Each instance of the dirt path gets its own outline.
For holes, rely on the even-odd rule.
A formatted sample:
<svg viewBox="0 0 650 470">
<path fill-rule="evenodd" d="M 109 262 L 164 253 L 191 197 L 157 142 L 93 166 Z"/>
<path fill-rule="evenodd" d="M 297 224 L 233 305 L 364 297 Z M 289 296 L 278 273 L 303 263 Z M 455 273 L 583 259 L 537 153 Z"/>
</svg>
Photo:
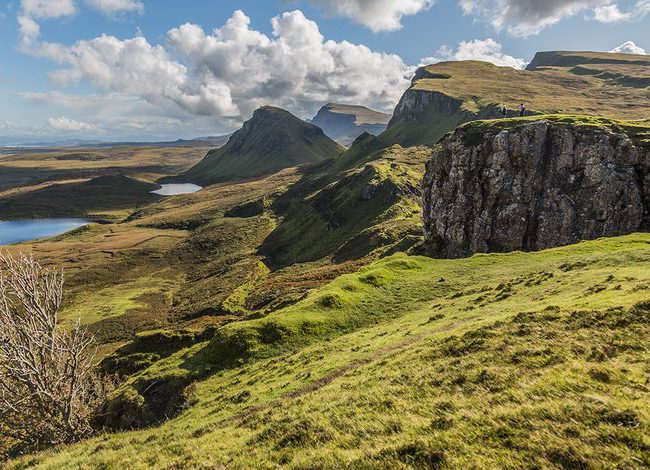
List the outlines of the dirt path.
<svg viewBox="0 0 650 470">
<path fill-rule="evenodd" d="M 292 401 L 317 391 L 327 386 L 337 379 L 342 377 L 348 373 L 356 370 L 385 358 L 393 354 L 404 350 L 417 343 L 438 333 L 446 332 L 454 329 L 463 324 L 468 323 L 480 317 L 478 314 L 449 324 L 436 329 L 428 333 L 414 336 L 403 341 L 380 349 L 368 357 L 354 361 L 332 372 L 326 376 L 312 383 L 293 391 L 287 393 L 278 398 L 271 401 L 250 407 L 232 416 L 221 421 L 218 425 L 228 425 L 244 419 L 252 415 L 278 406 L 288 401 Z"/>
</svg>

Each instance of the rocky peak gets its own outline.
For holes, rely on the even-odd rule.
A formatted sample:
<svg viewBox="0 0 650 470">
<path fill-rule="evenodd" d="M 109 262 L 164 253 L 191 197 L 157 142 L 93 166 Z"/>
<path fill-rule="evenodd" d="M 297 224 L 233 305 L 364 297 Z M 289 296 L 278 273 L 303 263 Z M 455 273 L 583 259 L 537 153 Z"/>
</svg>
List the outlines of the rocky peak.
<svg viewBox="0 0 650 470">
<path fill-rule="evenodd" d="M 428 250 L 432 255 L 442 257 L 462 257 L 481 252 L 501 252 L 538 250 L 605 236 L 618 236 L 650 228 L 650 145 L 638 135 L 648 135 L 649 128 L 640 133 L 641 127 L 620 125 L 613 121 L 585 118 L 550 117 L 534 121 L 527 120 L 483 121 L 464 125 L 442 140 L 429 159 L 423 184 L 424 230 Z"/>
<path fill-rule="evenodd" d="M 203 185 L 269 175 L 286 168 L 318 163 L 338 156 L 344 149 L 325 135 L 322 129 L 295 116 L 285 110 L 269 106 L 265 106 L 256 110 L 251 118 L 245 122 L 241 129 L 233 134 L 226 145 L 210 152 L 204 159 L 192 168 L 174 179 L 185 182 L 193 182 Z"/>
</svg>

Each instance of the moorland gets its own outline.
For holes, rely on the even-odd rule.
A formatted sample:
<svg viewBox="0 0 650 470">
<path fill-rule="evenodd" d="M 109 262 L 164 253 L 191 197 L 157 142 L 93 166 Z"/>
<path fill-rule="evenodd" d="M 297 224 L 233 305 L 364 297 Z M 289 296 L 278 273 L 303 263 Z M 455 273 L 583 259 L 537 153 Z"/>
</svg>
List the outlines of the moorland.
<svg viewBox="0 0 650 470">
<path fill-rule="evenodd" d="M 557 122 L 591 138 L 624 139 L 631 128 L 642 188 L 648 152 L 650 90 L 646 83 L 650 61 L 623 54 L 551 53 L 539 55 L 526 72 L 472 61 L 443 63 L 421 68 L 396 109 L 388 129 L 377 137 L 364 132 L 345 148 L 314 125 L 276 108 L 262 107 L 224 147 L 65 149 L 7 152 L 0 157 L 0 218 L 84 216 L 96 222 L 57 237 L 5 247 L 11 253 L 30 252 L 45 265 L 64 268 L 66 281 L 60 328 L 69 328 L 79 319 L 94 335 L 98 343 L 97 369 L 120 379 L 117 388 L 107 399 L 95 438 L 23 456 L 16 441 L 0 444 L 8 468 L 253 468 L 526 468 L 641 468 L 650 465 L 650 349 L 650 236 L 641 229 L 535 252 L 475 253 L 457 260 L 431 258 L 424 243 L 422 185 L 426 165 L 444 134 L 467 124 L 473 147 L 482 149 L 486 136 L 534 121 Z M 150 192 L 167 180 L 205 185 L 198 193 L 164 198 Z M 530 117 L 497 119 L 504 105 L 513 110 L 521 99 L 529 103 Z M 601 155 L 604 162 L 616 161 L 616 155 Z"/>
</svg>

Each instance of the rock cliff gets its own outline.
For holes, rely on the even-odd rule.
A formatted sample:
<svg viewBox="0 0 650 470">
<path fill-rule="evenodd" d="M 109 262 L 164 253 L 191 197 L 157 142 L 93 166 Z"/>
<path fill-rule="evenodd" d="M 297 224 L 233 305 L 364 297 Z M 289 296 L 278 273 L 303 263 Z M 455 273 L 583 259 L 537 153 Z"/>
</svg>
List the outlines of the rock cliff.
<svg viewBox="0 0 650 470">
<path fill-rule="evenodd" d="M 539 120 L 524 119 L 474 122 L 461 127 L 441 141 L 428 163 L 423 183 L 424 229 L 427 249 L 431 255 L 441 257 L 462 257 L 481 252 L 501 252 L 538 250 L 606 236 L 616 236 L 650 228 L 650 128 L 646 124 L 564 116 L 546 116 Z"/>
<path fill-rule="evenodd" d="M 322 107 L 310 123 L 320 126 L 329 137 L 343 145 L 349 146 L 361 135 L 365 133 L 369 133 L 373 135 L 379 135 L 385 130 L 390 119 L 391 115 L 375 111 L 363 106 L 346 105 L 330 103 Z"/>
<path fill-rule="evenodd" d="M 486 109 L 469 109 L 463 97 L 457 97 L 439 90 L 435 86 L 427 87 L 421 85 L 425 83 L 439 83 L 449 80 L 450 76 L 443 74 L 438 74 L 423 67 L 418 70 L 413 78 L 411 87 L 405 92 L 395 109 L 393 116 L 388 125 L 388 131 L 381 137 L 389 143 L 397 143 L 404 146 L 429 145 L 436 143 L 439 138 L 459 125 L 471 121 L 483 118 L 498 118 L 500 111 L 497 105 L 486 106 Z"/>
</svg>

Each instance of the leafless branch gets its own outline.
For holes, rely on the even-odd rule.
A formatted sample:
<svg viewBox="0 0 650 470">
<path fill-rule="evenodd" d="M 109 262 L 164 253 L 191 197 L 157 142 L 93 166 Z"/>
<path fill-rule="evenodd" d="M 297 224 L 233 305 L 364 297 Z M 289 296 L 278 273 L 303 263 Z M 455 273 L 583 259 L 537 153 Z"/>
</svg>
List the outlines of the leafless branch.
<svg viewBox="0 0 650 470">
<path fill-rule="evenodd" d="M 93 372 L 94 338 L 78 321 L 71 329 L 59 326 L 58 316 L 63 294 L 64 276 L 62 271 L 42 267 L 31 255 L 14 256 L 0 252 L 0 440 L 11 440 L 13 452 L 32 451 L 63 443 L 68 443 L 92 434 L 92 417 L 105 398 L 106 384 Z"/>
</svg>

